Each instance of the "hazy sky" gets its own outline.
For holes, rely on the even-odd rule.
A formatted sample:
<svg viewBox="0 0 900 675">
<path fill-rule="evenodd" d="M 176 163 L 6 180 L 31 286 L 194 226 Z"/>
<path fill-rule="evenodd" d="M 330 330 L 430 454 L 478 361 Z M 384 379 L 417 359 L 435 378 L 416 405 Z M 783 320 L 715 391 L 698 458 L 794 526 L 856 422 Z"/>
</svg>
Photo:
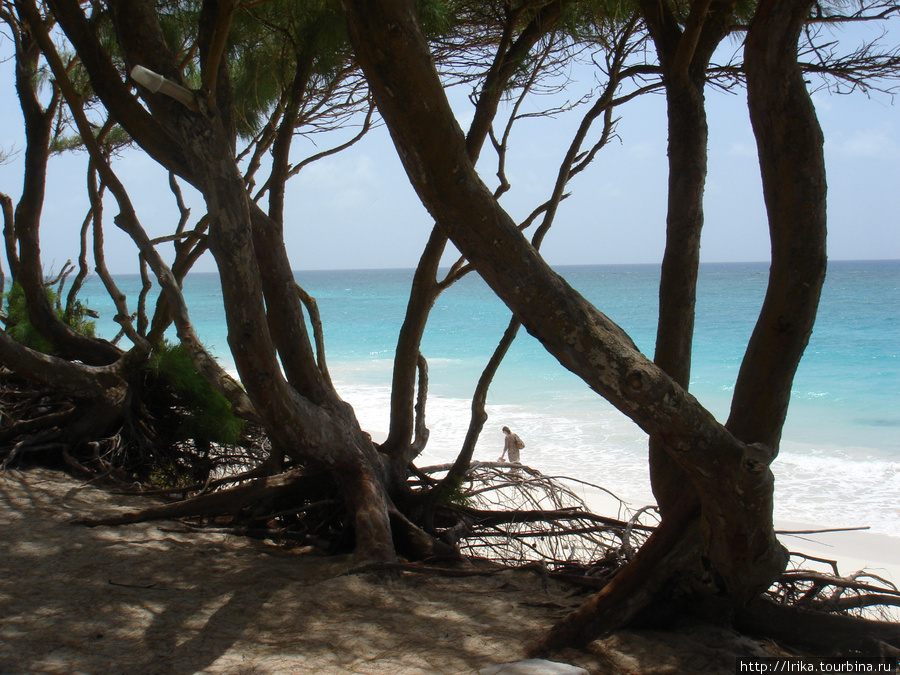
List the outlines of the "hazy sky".
<svg viewBox="0 0 900 675">
<path fill-rule="evenodd" d="M 286 212 L 287 242 L 295 269 L 414 268 L 432 224 L 410 186 L 384 128 L 376 130 L 349 151 L 311 165 L 289 183 Z M 618 139 L 600 153 L 591 168 L 574 179 L 543 250 L 550 264 L 659 263 L 664 245 L 667 163 L 664 97 L 648 95 L 619 109 Z M 828 221 L 830 259 L 900 259 L 900 109 L 884 94 L 837 96 L 821 91 L 814 99 L 825 135 L 829 192 Z M 709 262 L 769 260 L 769 244 L 756 155 L 743 92 L 733 95 L 708 91 L 710 145 L 702 260 Z M 553 119 L 523 120 L 513 133 L 507 171 L 513 189 L 501 201 L 514 217 L 522 218 L 549 196 L 556 170 L 578 120 L 575 113 Z M 52 158 L 42 229 L 43 259 L 47 272 L 78 256 L 78 230 L 89 206 L 85 193 L 85 155 Z M 169 233 L 178 219 L 164 174 L 152 160 L 138 152 L 128 152 L 114 166 L 130 190 L 140 218 L 153 237 Z M 19 153 L 0 169 L 0 190 L 18 200 L 21 190 L 23 136 L 21 115 L 13 87 L 12 44 L 4 34 L 0 39 L 0 149 Z M 109 199 L 105 217 L 108 265 L 113 272 L 136 271 L 136 249 L 111 223 L 116 209 Z M 478 167 L 489 186 L 496 185 L 496 156 L 486 147 Z M 301 138 L 295 142 L 294 160 L 323 149 Z M 195 222 L 203 213 L 202 199 L 184 185 Z M 577 98 L 591 83 L 583 80 L 570 89 Z M 209 256 L 194 269 L 208 271 L 215 268 Z M 468 112 L 460 106 L 460 121 L 465 129 Z"/>
</svg>

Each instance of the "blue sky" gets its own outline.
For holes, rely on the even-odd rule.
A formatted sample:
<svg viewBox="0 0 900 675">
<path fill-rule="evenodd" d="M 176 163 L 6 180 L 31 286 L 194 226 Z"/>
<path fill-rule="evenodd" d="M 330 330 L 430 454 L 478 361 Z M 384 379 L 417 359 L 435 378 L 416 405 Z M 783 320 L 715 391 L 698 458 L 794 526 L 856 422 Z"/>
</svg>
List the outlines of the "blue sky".
<svg viewBox="0 0 900 675">
<path fill-rule="evenodd" d="M 289 183 L 286 210 L 286 239 L 295 269 L 409 268 L 415 266 L 432 224 L 408 182 L 385 130 L 381 127 L 348 151 L 309 166 Z M 542 250 L 553 265 L 578 264 L 659 263 L 664 244 L 667 169 L 665 107 L 662 95 L 644 96 L 619 110 L 618 138 L 599 154 L 592 167 L 569 184 L 573 194 L 560 208 L 556 223 Z M 885 94 L 839 96 L 820 91 L 813 97 L 825 135 L 829 193 L 829 255 L 831 259 L 900 259 L 900 108 Z M 706 219 L 701 258 L 706 262 L 767 261 L 770 250 L 754 140 L 747 117 L 745 95 L 708 91 L 710 133 L 709 172 L 705 198 Z M 549 119 L 523 120 L 513 133 L 507 171 L 513 189 L 501 201 L 514 217 L 522 218 L 549 195 L 557 166 L 577 122 L 576 114 Z M 88 206 L 84 188 L 86 157 L 76 154 L 52 159 L 42 229 L 43 259 L 48 272 L 77 257 L 78 230 Z M 169 233 L 178 219 L 163 173 L 153 161 L 136 150 L 120 157 L 115 167 L 130 190 L 141 220 L 153 237 Z M 21 191 L 22 121 L 12 83 L 11 43 L 4 35 L 0 42 L 0 149 L 19 153 L 0 169 L 0 190 L 17 200 Z M 110 200 L 106 208 L 107 264 L 115 273 L 136 272 L 136 249 L 113 225 L 114 205 Z M 486 148 L 478 167 L 488 185 L 496 185 L 496 157 Z M 293 149 L 296 160 L 323 148 L 300 138 Z M 194 221 L 203 213 L 202 199 L 185 186 Z M 215 268 L 209 256 L 194 269 L 207 272 Z M 585 79 L 572 86 L 572 97 L 589 84 Z M 469 111 L 459 103 L 460 120 L 465 128 Z"/>
</svg>

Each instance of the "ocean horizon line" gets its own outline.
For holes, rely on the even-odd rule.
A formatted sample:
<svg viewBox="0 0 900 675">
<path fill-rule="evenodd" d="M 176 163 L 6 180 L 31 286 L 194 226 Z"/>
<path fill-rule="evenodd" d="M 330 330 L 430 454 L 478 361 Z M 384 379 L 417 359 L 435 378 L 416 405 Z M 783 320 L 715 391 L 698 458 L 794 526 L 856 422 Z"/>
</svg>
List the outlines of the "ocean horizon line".
<svg viewBox="0 0 900 675">
<path fill-rule="evenodd" d="M 551 269 L 560 270 L 634 268 L 648 268 L 661 266 L 661 262 L 637 262 L 635 263 L 578 263 L 550 264 Z M 382 272 L 387 273 L 414 272 L 416 267 L 372 267 L 368 268 L 326 268 L 310 269 L 304 268 L 292 270 L 294 274 L 346 273 L 367 273 Z M 753 266 L 770 265 L 772 261 L 766 260 L 755 261 L 704 261 L 700 262 L 700 268 Z M 828 265 L 867 264 L 900 264 L 900 258 L 881 258 L 877 259 L 828 259 Z M 218 270 L 192 271 L 188 272 L 187 277 L 218 276 Z M 118 278 L 139 277 L 140 273 L 130 272 L 112 272 L 113 276 Z M 445 273 L 450 270 L 450 266 L 441 266 L 438 271 Z"/>
</svg>

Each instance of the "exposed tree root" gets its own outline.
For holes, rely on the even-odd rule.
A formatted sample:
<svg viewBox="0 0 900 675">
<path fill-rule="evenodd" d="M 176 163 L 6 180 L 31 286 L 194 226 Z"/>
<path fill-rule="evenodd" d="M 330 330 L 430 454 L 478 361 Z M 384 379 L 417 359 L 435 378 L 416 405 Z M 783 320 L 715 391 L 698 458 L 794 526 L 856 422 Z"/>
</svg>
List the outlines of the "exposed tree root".
<svg viewBox="0 0 900 675">
<path fill-rule="evenodd" d="M 578 571 L 597 577 L 607 577 L 632 556 L 653 528 L 632 518 L 620 499 L 617 518 L 592 514 L 574 488 L 581 486 L 599 490 L 603 488 L 565 477 L 546 476 L 530 467 L 505 463 L 477 462 L 471 465 L 450 501 L 438 507 L 435 524 L 445 540 L 458 545 L 465 555 L 491 560 L 502 565 L 517 566 L 530 561 L 540 562 L 554 569 L 576 568 L 585 561 L 591 561 L 587 571 Z M 422 468 L 422 472 L 429 477 L 449 471 L 451 464 Z M 420 484 L 426 490 L 432 483 L 423 480 Z M 645 510 L 640 516 L 649 516 Z"/>
<path fill-rule="evenodd" d="M 209 479 L 183 486 L 164 488 L 155 488 L 136 485 L 133 489 L 119 490 L 119 494 L 136 494 L 148 497 L 160 497 L 181 494 L 185 499 L 189 493 L 201 493 L 266 475 L 270 475 L 267 470 L 267 466 L 263 463 L 250 470 L 216 479 Z"/>
<path fill-rule="evenodd" d="M 804 648 L 818 654 L 847 653 L 858 653 L 880 656 L 890 652 L 887 648 L 900 649 L 900 624 L 812 610 L 797 606 L 779 604 L 767 598 L 759 598 L 735 613 L 735 625 L 737 629 L 748 634 L 766 637 L 795 646 Z"/>
<path fill-rule="evenodd" d="M 310 478 L 311 474 L 303 469 L 295 469 L 277 476 L 271 476 L 253 479 L 246 483 L 232 488 L 198 496 L 187 500 L 148 508 L 143 510 L 106 518 L 87 518 L 74 520 L 73 523 L 86 525 L 90 527 L 103 526 L 112 526 L 156 520 L 201 516 L 235 515 L 248 508 L 268 503 L 297 489 L 298 485 Z"/>
<path fill-rule="evenodd" d="M 48 393 L 48 388 L 0 367 L 0 462 L 7 467 L 22 461 L 62 467 L 80 476 L 104 477 L 129 486 L 154 482 L 183 495 L 234 480 L 227 475 L 244 470 L 262 474 L 267 451 L 265 438 L 253 424 L 246 427 L 241 447 L 180 438 L 176 433 L 187 414 L 159 383 L 142 382 L 138 385 L 107 390 L 98 396 L 84 398 L 58 393 Z"/>
<path fill-rule="evenodd" d="M 582 646 L 595 639 L 627 625 L 653 601 L 662 585 L 670 578 L 673 568 L 678 570 L 678 564 L 671 564 L 682 554 L 678 543 L 684 540 L 685 534 L 695 519 L 697 511 L 696 504 L 683 504 L 681 509 L 675 510 L 666 518 L 641 547 L 633 559 L 621 569 L 611 581 L 585 603 L 554 626 L 537 642 L 529 646 L 529 653 L 536 655 L 543 654 L 571 646 Z"/>
<path fill-rule="evenodd" d="M 0 432 L 0 444 L 10 439 L 22 436 L 46 429 L 61 426 L 69 422 L 72 418 L 76 409 L 71 403 L 66 402 L 60 410 L 52 412 L 30 419 L 20 421 L 3 428 Z"/>
<path fill-rule="evenodd" d="M 410 469 L 408 492 L 399 503 L 388 502 L 389 528 L 400 559 L 367 564 L 351 572 L 471 575 L 495 574 L 506 569 L 533 569 L 542 575 L 597 591 L 584 605 L 555 626 L 530 649 L 538 654 L 581 643 L 644 619 L 661 595 L 679 603 L 678 570 L 697 570 L 689 543 L 696 534 L 696 509 L 686 507 L 658 524 L 652 506 L 631 514 L 622 504 L 614 515 L 592 514 L 576 491 L 580 481 L 544 475 L 528 467 L 503 463 L 472 463 L 459 485 L 437 504 L 429 497 L 451 465 Z M 188 498 L 108 518 L 86 518 L 77 522 L 94 527 L 164 519 L 186 519 L 182 527 L 215 530 L 269 541 L 282 546 L 312 545 L 325 552 L 350 550 L 359 522 L 331 474 L 296 466 L 272 474 L 266 437 L 254 428 L 246 446 L 160 442 L 167 422 L 146 408 L 122 405 L 122 400 L 96 401 L 87 412 L 65 396 L 48 397 L 35 387 L 6 373 L 0 394 L 0 457 L 8 463 L 27 460 L 61 467 L 86 479 L 103 477 L 132 493 L 154 496 L 181 495 Z M 766 597 L 733 611 L 736 628 L 820 653 L 848 652 L 881 654 L 900 649 L 900 626 L 895 622 L 900 593 L 894 586 L 871 574 L 839 575 L 836 564 L 833 575 L 799 568 L 785 572 Z M 118 431 L 105 436 L 114 420 L 120 420 Z"/>
</svg>

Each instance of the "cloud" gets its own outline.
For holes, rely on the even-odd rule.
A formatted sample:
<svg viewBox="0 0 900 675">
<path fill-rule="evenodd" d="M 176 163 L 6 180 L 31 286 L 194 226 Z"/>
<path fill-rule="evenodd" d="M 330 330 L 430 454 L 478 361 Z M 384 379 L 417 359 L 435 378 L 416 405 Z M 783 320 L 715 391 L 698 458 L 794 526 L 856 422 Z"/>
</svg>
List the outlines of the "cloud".
<svg viewBox="0 0 900 675">
<path fill-rule="evenodd" d="M 832 138 L 826 147 L 830 152 L 852 158 L 875 159 L 894 159 L 900 157 L 900 144 L 893 129 L 889 127 L 883 127 L 874 129 L 858 130 L 845 137 Z"/>
<path fill-rule="evenodd" d="M 354 154 L 346 153 L 317 161 L 304 168 L 298 176 L 298 180 L 310 188 L 325 187 L 332 189 L 342 184 L 351 185 L 365 185 L 374 186 L 377 182 L 377 173 L 374 169 L 374 162 L 371 156 L 365 153 Z"/>
</svg>

